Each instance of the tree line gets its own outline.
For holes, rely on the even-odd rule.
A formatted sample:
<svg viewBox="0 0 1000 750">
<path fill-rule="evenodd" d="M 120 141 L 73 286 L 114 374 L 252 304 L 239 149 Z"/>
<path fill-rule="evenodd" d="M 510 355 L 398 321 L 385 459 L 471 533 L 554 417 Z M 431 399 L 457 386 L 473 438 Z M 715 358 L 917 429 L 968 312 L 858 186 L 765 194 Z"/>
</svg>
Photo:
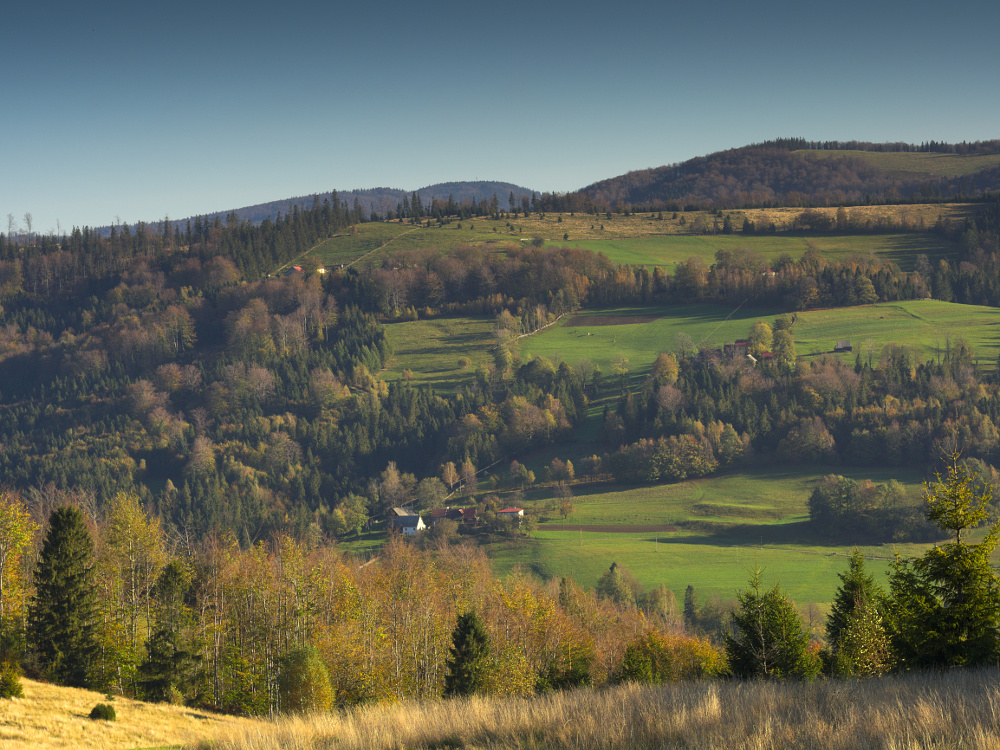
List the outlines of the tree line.
<svg viewBox="0 0 1000 750">
<path fill-rule="evenodd" d="M 1000 580 L 990 564 L 999 529 L 994 525 L 978 544 L 968 535 L 988 517 L 990 486 L 978 490 L 956 453 L 925 493 L 926 515 L 950 540 L 912 559 L 897 557 L 885 591 L 874 582 L 859 551 L 852 554 L 826 623 L 826 644 L 814 640 L 779 585 L 765 589 L 761 570 L 755 570 L 728 620 L 728 630 L 721 647 L 682 630 L 674 597 L 662 586 L 645 595 L 626 571 L 613 563 L 594 591 L 585 591 L 567 578 L 541 583 L 518 575 L 495 579 L 483 554 L 471 546 L 442 544 L 425 550 L 395 537 L 368 563 L 355 560 L 322 543 L 305 544 L 283 535 L 245 550 L 232 539 L 214 537 L 180 544 L 167 538 L 160 520 L 147 514 L 136 496 L 120 493 L 100 515 L 54 496 L 50 512 L 34 496 L 31 508 L 9 491 L 0 500 L 0 652 L 3 698 L 17 693 L 20 668 L 59 683 L 143 698 L 252 714 L 329 709 L 358 703 L 479 693 L 524 696 L 555 689 L 620 682 L 657 682 L 724 676 L 775 679 L 876 675 L 891 671 L 984 665 L 1000 656 Z M 684 602 L 684 622 L 695 605 L 690 586 Z"/>
</svg>

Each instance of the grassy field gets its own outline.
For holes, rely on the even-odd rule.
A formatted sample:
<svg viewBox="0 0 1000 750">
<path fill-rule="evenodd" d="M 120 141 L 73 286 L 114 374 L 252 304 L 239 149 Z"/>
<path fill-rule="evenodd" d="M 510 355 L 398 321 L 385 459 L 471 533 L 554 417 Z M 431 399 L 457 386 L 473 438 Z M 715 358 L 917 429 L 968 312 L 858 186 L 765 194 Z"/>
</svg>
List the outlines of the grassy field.
<svg viewBox="0 0 1000 750">
<path fill-rule="evenodd" d="M 894 263 L 904 270 L 912 270 L 918 254 L 926 254 L 930 258 L 952 257 L 955 253 L 954 245 L 934 234 L 907 234 L 823 236 L 819 237 L 793 236 L 778 236 L 706 235 L 702 236 L 674 235 L 607 240 L 584 239 L 570 244 L 603 253 L 614 262 L 626 264 L 671 267 L 692 257 L 699 257 L 708 265 L 714 264 L 716 251 L 750 248 L 771 261 L 784 253 L 798 260 L 809 248 L 814 248 L 830 261 L 843 261 L 852 256 L 874 255 Z"/>
<path fill-rule="evenodd" d="M 862 680 L 840 680 L 752 682 L 725 680 L 674 683 L 657 686 L 629 684 L 598 690 L 571 690 L 525 699 L 478 697 L 364 706 L 337 713 L 283 718 L 212 744 L 202 744 L 203 750 L 315 750 L 334 746 L 348 750 L 395 750 L 399 748 L 451 748 L 503 750 L 550 748 L 557 750 L 649 750 L 669 748 L 772 750 L 942 750 L 946 749 L 986 750 L 1000 746 L 996 712 L 1000 699 L 1000 676 L 996 669 L 958 670 L 946 672 L 916 673 Z"/>
<path fill-rule="evenodd" d="M 916 255 L 923 252 L 934 258 L 952 256 L 955 251 L 954 245 L 937 236 L 920 233 L 873 235 L 772 236 L 768 237 L 717 234 L 691 235 L 690 228 L 700 214 L 711 228 L 717 216 L 698 212 L 681 212 L 676 214 L 642 214 L 606 216 L 551 214 L 494 219 L 484 217 L 428 227 L 395 222 L 365 223 L 323 242 L 284 267 L 290 266 L 310 255 L 330 268 L 355 263 L 362 267 L 377 266 L 388 253 L 404 250 L 432 250 L 445 253 L 464 243 L 488 242 L 521 244 L 537 236 L 551 244 L 580 246 L 602 251 L 617 262 L 669 266 L 695 255 L 711 263 L 717 250 L 748 245 L 771 259 L 784 251 L 797 259 L 811 244 L 831 259 L 841 259 L 853 253 L 879 255 L 909 270 Z M 881 218 L 932 226 L 939 215 L 961 221 L 975 208 L 964 204 L 929 204 L 925 205 L 851 207 L 847 210 L 850 218 L 860 223 Z M 797 208 L 773 208 L 731 212 L 735 226 L 741 227 L 744 216 L 761 225 L 789 226 L 802 210 Z M 834 216 L 836 207 L 813 209 Z"/>
<path fill-rule="evenodd" d="M 392 346 L 394 353 L 381 376 L 388 381 L 402 378 L 404 368 L 411 371 L 415 385 L 429 385 L 442 392 L 452 392 L 464 384 L 472 382 L 477 365 L 491 360 L 489 349 L 493 344 L 493 321 L 487 318 L 461 317 L 388 324 L 385 329 L 387 339 Z M 463 370 L 459 364 L 460 357 L 468 357 L 473 363 Z"/>
<path fill-rule="evenodd" d="M 717 305 L 698 305 L 589 311 L 566 318 L 558 324 L 520 341 L 522 354 L 542 356 L 575 364 L 581 360 L 588 360 L 600 366 L 603 374 L 609 376 L 614 359 L 621 354 L 628 358 L 632 372 L 637 375 L 647 372 L 660 351 L 674 351 L 677 334 L 684 333 L 696 344 L 716 348 L 746 335 L 752 322 L 758 319 L 772 321 L 778 311 L 742 308 L 726 319 L 733 309 Z M 856 348 L 852 354 L 837 355 L 853 362 L 859 347 L 866 353 L 871 350 L 876 360 L 884 345 L 892 343 L 917 347 L 927 359 L 943 352 L 948 340 L 962 338 L 973 347 L 978 363 L 992 367 L 1000 350 L 1000 309 L 950 303 L 933 300 L 917 300 L 904 302 L 801 312 L 797 314 L 794 332 L 796 351 L 801 358 L 831 351 L 838 340 L 849 339 Z M 590 320 L 617 319 L 619 325 L 591 325 Z"/>
<path fill-rule="evenodd" d="M 40 750 L 95 748 L 110 750 L 188 745 L 200 741 L 210 741 L 225 734 L 246 731 L 260 722 L 180 706 L 146 703 L 118 697 L 113 703 L 117 717 L 115 722 L 93 721 L 87 717 L 95 704 L 108 702 L 103 694 L 81 689 L 61 687 L 22 678 L 24 698 L 0 701 L 0 746 L 7 748 L 30 748 Z"/>
<path fill-rule="evenodd" d="M 853 157 L 862 159 L 885 171 L 896 173 L 908 173 L 916 175 L 931 175 L 951 178 L 969 175 L 987 168 L 1000 165 L 1000 154 L 982 155 L 965 155 L 934 153 L 904 152 L 877 152 L 846 150 L 800 150 L 796 153 L 806 154 L 815 158 L 834 158 Z"/>
<path fill-rule="evenodd" d="M 905 486 L 909 502 L 920 503 L 922 477 L 913 471 L 811 466 L 758 469 L 675 484 L 625 488 L 595 485 L 576 488 L 572 515 L 540 524 L 531 541 L 520 545 L 496 544 L 489 550 L 497 570 L 504 573 L 520 565 L 544 577 L 566 575 L 591 588 L 614 561 L 625 566 L 648 588 L 664 583 L 682 601 L 685 586 L 692 584 L 702 601 L 709 596 L 732 598 L 738 589 L 745 588 L 750 568 L 759 564 L 769 585 L 776 582 L 796 601 L 824 604 L 831 600 L 847 558 L 857 540 L 844 539 L 833 545 L 816 535 L 808 522 L 807 500 L 817 478 L 831 472 L 881 482 L 895 478 Z M 863 547 L 874 571 L 883 582 L 896 546 Z M 904 556 L 923 548 L 917 545 L 898 545 Z"/>
</svg>

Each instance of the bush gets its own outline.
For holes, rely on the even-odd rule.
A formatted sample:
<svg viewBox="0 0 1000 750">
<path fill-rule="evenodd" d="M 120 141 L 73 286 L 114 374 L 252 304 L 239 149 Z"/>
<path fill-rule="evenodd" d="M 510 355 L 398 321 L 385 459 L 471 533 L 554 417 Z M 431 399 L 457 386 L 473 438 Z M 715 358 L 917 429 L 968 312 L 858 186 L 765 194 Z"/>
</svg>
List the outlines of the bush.
<svg viewBox="0 0 1000 750">
<path fill-rule="evenodd" d="M 23 691 L 20 679 L 20 671 L 15 663 L 6 662 L 0 665 L 0 699 L 8 699 L 16 697 L 23 697 Z"/>
<path fill-rule="evenodd" d="M 304 646 L 291 651 L 282 662 L 279 680 L 279 692 L 282 710 L 288 712 L 327 711 L 331 709 L 334 702 L 334 695 L 328 671 L 315 646 Z"/>
<path fill-rule="evenodd" d="M 89 718 L 93 720 L 116 721 L 116 713 L 114 707 L 109 704 L 99 703 L 94 707 L 90 713 Z"/>
</svg>

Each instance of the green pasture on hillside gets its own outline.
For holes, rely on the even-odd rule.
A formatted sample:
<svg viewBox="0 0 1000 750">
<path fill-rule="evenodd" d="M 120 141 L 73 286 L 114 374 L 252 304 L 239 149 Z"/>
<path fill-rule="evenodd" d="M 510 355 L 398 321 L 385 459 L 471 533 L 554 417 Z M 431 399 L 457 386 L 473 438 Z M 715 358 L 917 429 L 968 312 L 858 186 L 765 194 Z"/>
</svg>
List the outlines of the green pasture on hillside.
<svg viewBox="0 0 1000 750">
<path fill-rule="evenodd" d="M 765 581 L 778 584 L 798 602 L 829 603 L 853 546 L 865 539 L 840 539 L 833 542 L 817 537 L 808 520 L 807 500 L 817 478 L 831 472 L 882 483 L 895 478 L 905 486 L 910 502 L 920 503 L 921 477 L 910 469 L 863 469 L 813 466 L 809 467 L 773 467 L 667 485 L 627 488 L 596 486 L 577 486 L 573 514 L 541 524 L 529 542 L 520 545 L 496 544 L 489 551 L 497 570 L 504 573 L 519 565 L 541 576 L 568 576 L 591 588 L 614 561 L 628 568 L 647 589 L 663 582 L 681 602 L 686 585 L 693 585 L 702 601 L 709 596 L 732 597 L 737 589 L 745 587 L 749 571 L 755 564 L 764 568 Z M 883 582 L 896 546 L 863 547 L 873 569 Z M 901 555 L 914 554 L 926 545 L 898 545 Z M 553 530 L 552 525 L 574 525 L 581 529 Z M 614 531 L 639 526 L 649 530 Z M 661 530 L 680 523 L 678 531 Z"/>
<path fill-rule="evenodd" d="M 674 265 L 696 256 L 708 266 L 714 263 L 717 251 L 749 248 L 761 254 L 770 261 L 785 253 L 797 261 L 809 248 L 814 248 L 830 261 L 843 261 L 852 256 L 866 256 L 870 254 L 892 262 L 904 270 L 912 270 L 918 255 L 925 254 L 932 259 L 954 256 L 954 244 L 938 235 L 909 233 L 905 234 L 873 234 L 818 236 L 793 236 L 687 235 L 679 234 L 603 240 L 599 239 L 586 239 L 574 242 L 554 242 L 549 244 L 576 246 L 603 253 L 613 262 L 632 265 L 663 266 L 671 273 Z"/>
<path fill-rule="evenodd" d="M 746 336 L 753 321 L 763 319 L 772 323 L 779 311 L 755 308 L 734 309 L 718 305 L 681 305 L 589 311 L 563 318 L 557 325 L 521 340 L 522 356 L 536 355 L 575 364 L 584 359 L 600 366 L 603 376 L 610 376 L 614 361 L 620 354 L 628 358 L 630 370 L 635 374 L 646 373 L 660 352 L 675 350 L 677 334 L 685 334 L 697 345 L 713 348 Z M 798 356 L 805 357 L 831 352 L 838 340 L 849 339 L 856 351 L 841 356 L 853 361 L 859 350 L 872 353 L 875 363 L 884 345 L 895 344 L 917 347 L 926 359 L 942 355 L 949 340 L 963 339 L 974 348 L 977 361 L 984 366 L 993 366 L 1000 351 L 1000 309 L 926 300 L 798 312 L 793 332 Z M 618 325 L 592 325 L 590 321 L 606 322 L 617 319 Z"/>
<path fill-rule="evenodd" d="M 1000 308 L 951 303 L 934 300 L 917 300 L 904 302 L 811 311 L 797 314 L 794 332 L 797 353 L 800 357 L 830 351 L 835 341 L 848 338 L 856 348 L 852 354 L 843 356 L 853 361 L 860 349 L 864 355 L 871 353 L 875 364 L 884 345 L 893 344 L 917 347 L 926 359 L 943 356 L 948 343 L 962 339 L 973 348 L 977 363 L 990 369 L 995 365 L 1000 348 Z"/>
<path fill-rule="evenodd" d="M 493 344 L 493 322 L 490 318 L 460 317 L 387 324 L 385 328 L 386 337 L 394 352 L 381 376 L 387 380 L 402 379 L 404 368 L 411 371 L 413 385 L 428 385 L 439 391 L 449 392 L 473 381 L 476 367 L 491 360 L 490 348 Z M 460 357 L 468 357 L 473 362 L 466 370 L 459 366 Z"/>
<path fill-rule="evenodd" d="M 879 152 L 848 150 L 804 150 L 797 151 L 815 158 L 833 158 L 852 157 L 862 159 L 885 171 L 900 173 L 910 173 L 922 175 L 936 175 L 951 178 L 969 175 L 990 167 L 1000 165 L 1000 154 L 978 155 L 965 155 L 938 153 L 906 152 Z"/>
<path fill-rule="evenodd" d="M 746 336 L 754 320 L 763 319 L 773 323 L 778 309 L 743 308 L 738 310 L 722 305 L 680 305 L 589 310 L 565 316 L 557 325 L 519 340 L 521 359 L 539 356 L 576 366 L 582 363 L 599 366 L 612 391 L 614 361 L 621 355 L 626 356 L 633 386 L 646 374 L 660 352 L 676 350 L 677 334 L 686 334 L 694 344 L 715 348 Z M 941 356 L 949 342 L 962 338 L 973 348 L 979 365 L 992 368 L 1000 351 L 1000 309 L 927 300 L 797 312 L 794 333 L 797 354 L 805 360 L 831 351 L 838 340 L 850 339 L 855 351 L 837 356 L 852 363 L 859 352 L 876 363 L 884 345 L 893 344 L 917 347 L 925 359 Z M 395 351 L 382 376 L 390 380 L 401 378 L 404 369 L 411 369 L 414 385 L 428 384 L 446 392 L 473 380 L 476 366 L 492 361 L 492 320 L 485 317 L 457 317 L 388 324 L 385 332 Z M 471 367 L 462 371 L 458 360 L 465 355 L 473 361 Z"/>
<path fill-rule="evenodd" d="M 483 217 L 431 226 L 394 222 L 363 223 L 319 244 L 292 262 L 297 262 L 309 255 L 330 268 L 354 263 L 360 268 L 378 266 L 389 253 L 411 250 L 431 250 L 444 254 L 464 244 L 494 242 L 499 250 L 540 237 L 549 245 L 567 245 L 603 252 L 614 262 L 650 266 L 659 265 L 671 270 L 676 263 L 699 256 L 707 264 L 713 263 L 717 250 L 748 247 L 772 260 L 784 252 L 796 259 L 812 246 L 830 260 L 844 260 L 850 256 L 873 254 L 910 271 L 918 254 L 926 254 L 932 259 L 954 256 L 955 244 L 944 238 L 926 233 L 833 235 L 794 235 L 752 236 L 715 234 L 695 235 L 688 231 L 698 212 L 689 212 L 657 220 L 648 214 L 616 215 L 610 218 L 587 215 L 551 214 L 495 219 Z M 941 214 L 960 221 L 970 208 L 964 204 L 938 204 L 931 206 L 852 207 L 848 214 L 860 220 L 870 213 L 888 213 L 896 218 L 920 216 L 930 224 Z M 798 209 L 756 209 L 731 212 L 741 227 L 744 213 L 761 222 L 773 221 L 784 227 L 802 210 Z M 705 213 L 710 225 L 717 217 Z"/>
</svg>

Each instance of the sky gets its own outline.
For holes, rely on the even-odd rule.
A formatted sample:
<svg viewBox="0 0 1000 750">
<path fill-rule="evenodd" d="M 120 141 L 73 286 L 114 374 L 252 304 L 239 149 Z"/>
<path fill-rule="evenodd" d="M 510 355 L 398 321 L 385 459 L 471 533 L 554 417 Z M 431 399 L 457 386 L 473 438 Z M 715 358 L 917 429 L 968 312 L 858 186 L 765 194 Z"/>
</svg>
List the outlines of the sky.
<svg viewBox="0 0 1000 750">
<path fill-rule="evenodd" d="M 957 142 L 1000 138 L 1000 55 L 995 40 L 1000 10 L 997 2 L 928 3 L 875 0 L 824 5 L 799 2 L 637 2 L 620 6 L 592 0 L 479 4 L 446 1 L 342 3 L 334 1 L 142 3 L 34 0 L 3 10 L 0 37 L 0 232 L 24 230 L 29 212 L 34 232 L 60 232 L 78 226 L 181 218 L 317 192 L 377 187 L 412 190 L 443 181 L 492 180 L 511 182 L 541 192 L 568 192 L 614 176 L 779 137 L 836 140 Z"/>
</svg>

